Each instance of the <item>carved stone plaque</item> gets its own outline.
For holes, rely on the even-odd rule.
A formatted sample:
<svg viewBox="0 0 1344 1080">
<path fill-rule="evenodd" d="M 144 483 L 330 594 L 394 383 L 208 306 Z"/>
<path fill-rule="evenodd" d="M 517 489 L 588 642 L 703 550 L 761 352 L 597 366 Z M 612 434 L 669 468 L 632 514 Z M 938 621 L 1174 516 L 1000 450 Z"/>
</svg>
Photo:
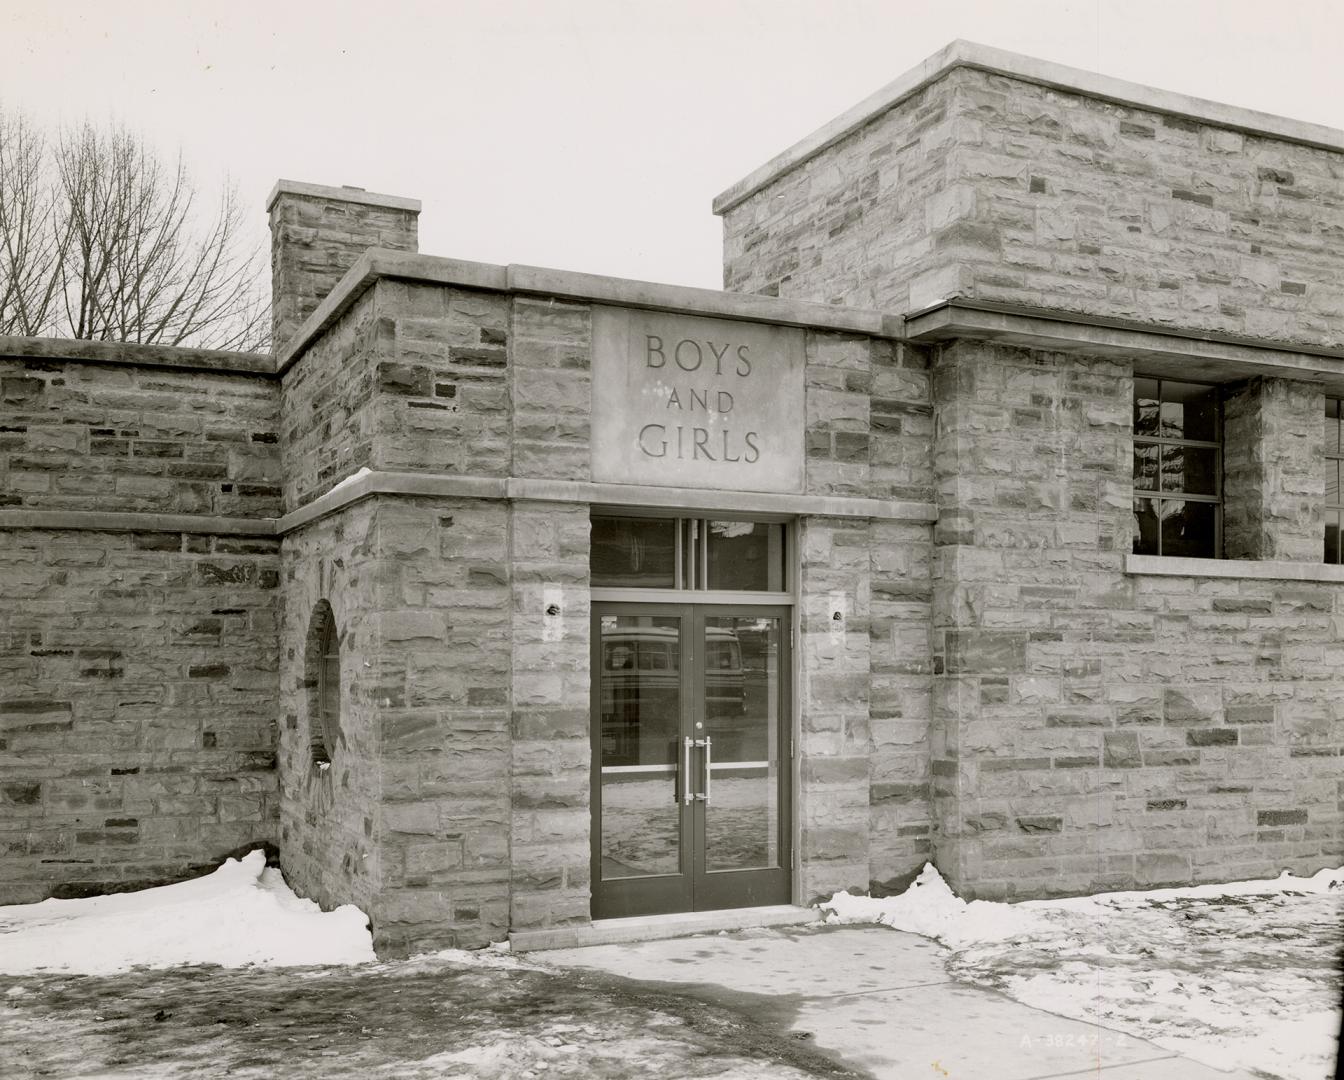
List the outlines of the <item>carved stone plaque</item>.
<svg viewBox="0 0 1344 1080">
<path fill-rule="evenodd" d="M 592 355 L 592 475 L 597 482 L 793 493 L 802 492 L 804 474 L 804 342 L 802 330 L 755 323 L 600 306 L 594 308 Z"/>
</svg>

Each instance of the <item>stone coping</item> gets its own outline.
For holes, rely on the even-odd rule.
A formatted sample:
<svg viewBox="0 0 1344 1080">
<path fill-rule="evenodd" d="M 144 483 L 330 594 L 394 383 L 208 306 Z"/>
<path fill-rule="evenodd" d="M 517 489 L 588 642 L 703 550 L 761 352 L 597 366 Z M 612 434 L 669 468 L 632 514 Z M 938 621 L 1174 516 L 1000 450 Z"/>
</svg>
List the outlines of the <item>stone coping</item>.
<svg viewBox="0 0 1344 1080">
<path fill-rule="evenodd" d="M 186 370 L 269 376 L 275 374 L 271 354 L 240 352 L 128 342 L 0 335 L 0 359 L 19 359 L 149 366 Z"/>
<path fill-rule="evenodd" d="M 1344 565 L 1337 565 L 1280 561 L 1233 560 L 1152 556 L 1130 554 L 1125 556 L 1125 573 L 1132 575 L 1172 576 L 1254 580 L 1272 580 L 1344 584 Z"/>
<path fill-rule="evenodd" d="M 812 158 L 956 68 L 967 67 L 999 74 L 1069 93 L 1190 119 L 1198 122 L 1344 153 L 1344 131 L 1328 127 L 1156 88 L 964 40 L 958 39 L 741 179 L 713 199 L 713 213 L 723 215 L 791 169 Z"/>
<path fill-rule="evenodd" d="M 176 532 L 197 534 L 269 537 L 276 537 L 275 519 L 166 514 L 149 512 L 73 511 L 69 510 L 49 511 L 25 508 L 0 510 L 0 529 L 9 529 L 135 532 Z"/>
<path fill-rule="evenodd" d="M 1132 361 L 1139 373 L 1220 382 L 1232 377 L 1270 376 L 1318 382 L 1331 392 L 1344 392 L 1344 350 L 1180 329 L 1063 311 L 953 298 L 939 305 L 905 317 L 906 339 L 923 345 L 958 338 L 996 341 L 1011 345 Z"/>
<path fill-rule="evenodd" d="M 604 484 L 524 478 L 469 477 L 376 471 L 353 475 L 310 503 L 278 518 L 252 518 L 136 512 L 47 510 L 18 508 L 0 510 L 0 529 L 173 532 L 255 536 L 282 536 L 359 501 L 377 495 L 395 495 L 570 503 L 656 509 L 682 509 L 715 513 L 856 518 L 931 523 L 937 519 L 936 508 L 930 503 L 825 495 L 803 495 Z"/>
<path fill-rule="evenodd" d="M 276 372 L 283 374 L 328 326 L 332 325 L 378 279 L 385 278 L 548 297 L 653 310 L 899 339 L 903 322 L 902 318 L 871 310 L 628 279 L 517 264 L 497 265 L 373 248 L 364 253 L 277 354 Z"/>
<path fill-rule="evenodd" d="M 280 194 L 292 194 L 383 208 L 404 210 L 418 214 L 422 209 L 420 200 L 399 196 L 369 192 L 362 188 L 348 185 L 332 186 L 281 179 L 274 185 L 265 202 L 265 210 L 269 213 Z"/>
<path fill-rule="evenodd" d="M 381 494 L 570 503 L 656 509 L 680 509 L 718 513 L 777 514 L 781 516 L 843 517 L 933 523 L 938 515 L 932 503 L 826 495 L 803 495 L 613 484 L 510 477 L 504 479 L 374 471 L 350 477 L 320 497 L 280 518 L 276 523 L 276 532 L 286 534 L 362 499 Z"/>
</svg>

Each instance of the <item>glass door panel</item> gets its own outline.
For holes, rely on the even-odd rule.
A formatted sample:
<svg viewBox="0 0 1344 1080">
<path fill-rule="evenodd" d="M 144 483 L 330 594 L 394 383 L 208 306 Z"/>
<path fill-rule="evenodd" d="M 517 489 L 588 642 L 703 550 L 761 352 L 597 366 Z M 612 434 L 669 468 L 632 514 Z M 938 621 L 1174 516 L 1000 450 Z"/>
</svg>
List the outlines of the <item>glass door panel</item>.
<svg viewBox="0 0 1344 1080">
<path fill-rule="evenodd" d="M 682 832 L 679 770 L 682 722 L 682 621 L 680 617 L 648 614 L 603 614 L 598 621 L 600 630 L 598 683 L 600 748 L 599 754 L 601 846 L 600 871 L 601 880 L 681 873 Z"/>
<path fill-rule="evenodd" d="M 612 602 L 593 605 L 593 916 L 599 918 L 784 903 L 790 900 L 788 809 L 789 782 L 787 609 Z"/>
<path fill-rule="evenodd" d="M 705 616 L 705 728 L 710 740 L 709 797 L 705 803 L 705 867 L 708 872 L 779 867 L 780 849 L 780 619 L 767 617 Z"/>
</svg>

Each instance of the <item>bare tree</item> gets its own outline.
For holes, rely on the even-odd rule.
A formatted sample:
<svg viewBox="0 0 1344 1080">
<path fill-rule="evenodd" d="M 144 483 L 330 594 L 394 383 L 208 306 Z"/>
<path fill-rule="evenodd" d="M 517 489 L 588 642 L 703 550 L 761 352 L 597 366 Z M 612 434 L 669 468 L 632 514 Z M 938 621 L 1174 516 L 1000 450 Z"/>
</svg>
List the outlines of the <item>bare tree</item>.
<svg viewBox="0 0 1344 1080">
<path fill-rule="evenodd" d="M 234 189 L 226 182 L 214 207 L 206 213 L 199 205 L 196 189 L 181 159 L 166 166 L 142 140 L 123 128 L 99 129 L 88 123 L 64 131 L 49 144 L 21 117 L 0 113 L 0 334 L 47 335 L 245 350 L 267 348 L 269 320 L 264 294 L 262 253 L 244 246 L 242 212 Z"/>
</svg>

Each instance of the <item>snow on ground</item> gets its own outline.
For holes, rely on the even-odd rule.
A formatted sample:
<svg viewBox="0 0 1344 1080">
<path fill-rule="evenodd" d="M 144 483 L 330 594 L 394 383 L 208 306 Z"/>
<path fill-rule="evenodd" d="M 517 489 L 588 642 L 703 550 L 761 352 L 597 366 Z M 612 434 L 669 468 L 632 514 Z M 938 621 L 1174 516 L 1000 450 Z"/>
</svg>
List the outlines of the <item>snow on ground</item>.
<svg viewBox="0 0 1344 1080">
<path fill-rule="evenodd" d="M 938 940 L 951 949 L 948 971 L 964 981 L 1000 989 L 1024 1004 L 1121 1029 L 1218 1068 L 1240 1067 L 1285 1080 L 1321 1080 L 1331 1074 L 1339 1025 L 1338 957 L 1343 935 L 1344 870 L 1322 871 L 1308 879 L 1285 874 L 1276 879 L 1007 904 L 959 899 L 929 864 L 907 892 L 882 900 L 839 893 L 823 904 L 829 922 L 876 922 Z"/>
<path fill-rule="evenodd" d="M 49 899 L 36 904 L 0 906 L 0 974 L 24 974 L 59 971 L 99 975 L 125 971 L 139 964 L 156 969 L 191 964 L 283 966 L 360 963 L 375 960 L 366 915 L 350 904 L 325 913 L 313 901 L 300 899 L 286 886 L 278 870 L 266 868 L 264 853 L 255 850 L 240 860 L 230 859 L 210 875 L 181 883 L 139 891 L 72 900 Z"/>
</svg>

